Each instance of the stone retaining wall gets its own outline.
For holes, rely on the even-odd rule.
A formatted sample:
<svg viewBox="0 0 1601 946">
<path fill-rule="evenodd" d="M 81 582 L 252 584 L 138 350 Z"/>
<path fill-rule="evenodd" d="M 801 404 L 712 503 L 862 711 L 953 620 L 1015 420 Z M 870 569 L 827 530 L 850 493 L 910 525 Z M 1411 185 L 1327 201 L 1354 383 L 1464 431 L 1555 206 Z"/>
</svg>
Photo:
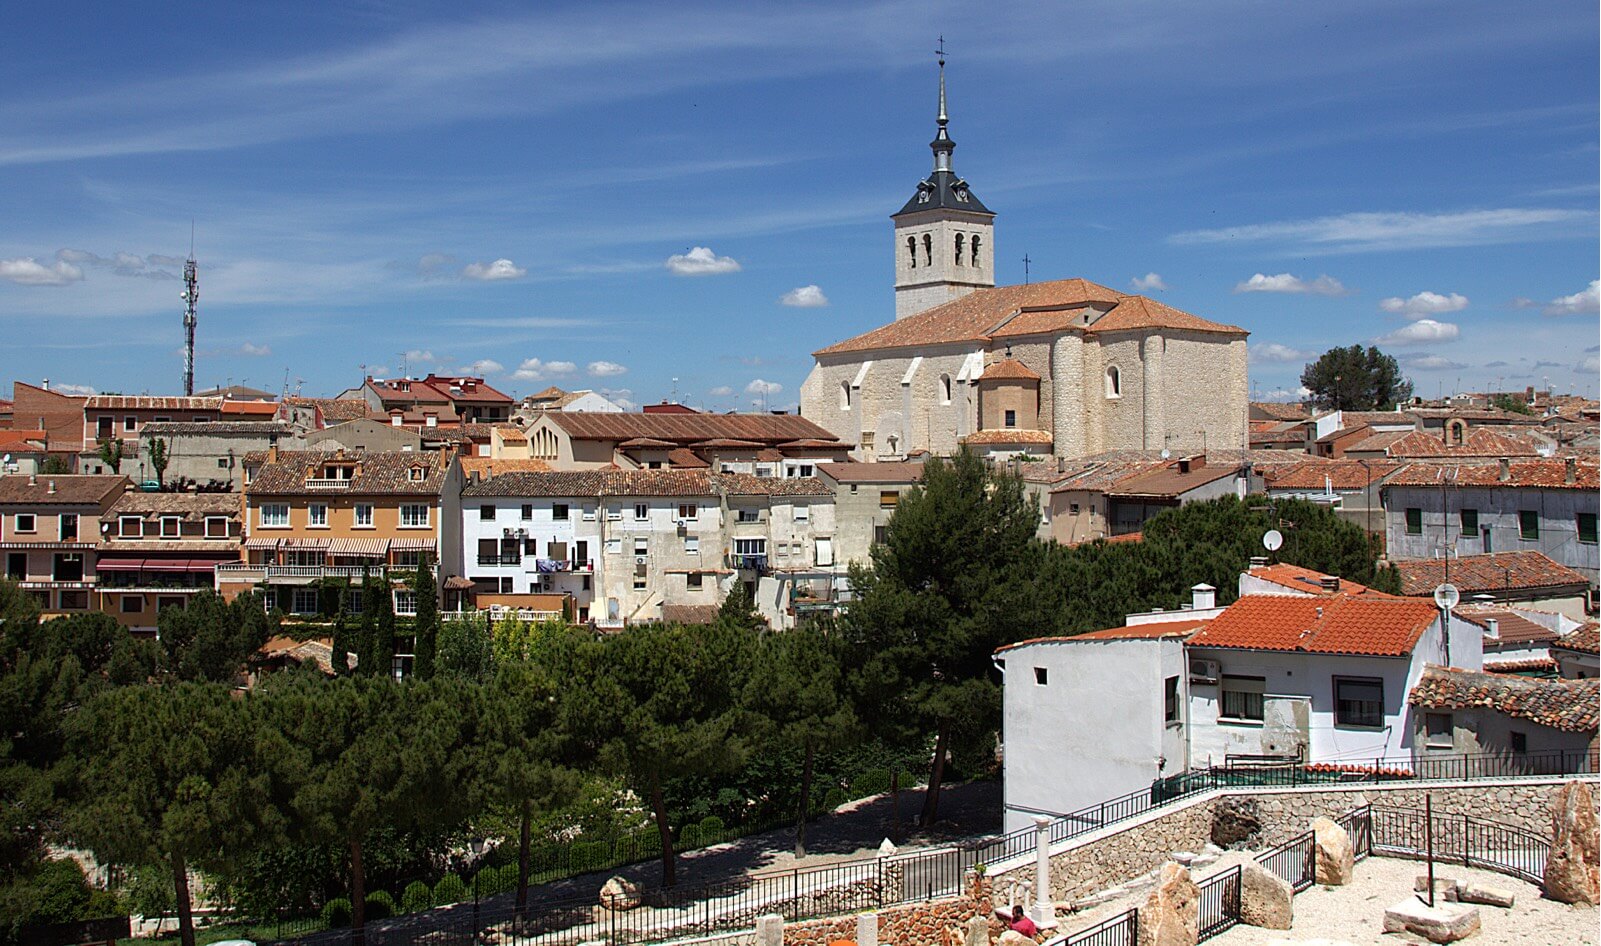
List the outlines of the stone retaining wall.
<svg viewBox="0 0 1601 946">
<path fill-rule="evenodd" d="M 986 878 L 977 878 L 966 895 L 891 907 L 879 911 L 878 941 L 896 946 L 949 946 L 962 943 L 966 922 L 975 915 L 989 917 L 992 940 L 1004 929 L 994 917 L 990 881 Z M 856 936 L 856 916 L 850 916 L 786 923 L 783 932 L 783 946 L 826 946 L 836 940 L 854 940 Z"/>
</svg>

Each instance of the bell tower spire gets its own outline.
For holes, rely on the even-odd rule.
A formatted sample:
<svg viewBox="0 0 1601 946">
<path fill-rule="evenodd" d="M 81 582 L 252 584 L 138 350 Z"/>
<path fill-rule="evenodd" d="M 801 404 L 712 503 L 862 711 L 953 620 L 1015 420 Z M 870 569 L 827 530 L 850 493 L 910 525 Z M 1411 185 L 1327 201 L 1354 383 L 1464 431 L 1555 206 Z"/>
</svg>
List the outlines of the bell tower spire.
<svg viewBox="0 0 1601 946">
<path fill-rule="evenodd" d="M 936 52 L 938 68 L 938 104 L 936 136 L 930 144 L 934 163 L 930 175 L 919 183 L 913 197 L 891 218 L 894 222 L 896 265 L 896 318 L 905 318 L 978 289 L 994 287 L 993 213 L 973 194 L 966 181 L 955 175 L 951 158 L 956 145 L 950 136 L 945 69 L 947 58 L 942 35 Z"/>
</svg>

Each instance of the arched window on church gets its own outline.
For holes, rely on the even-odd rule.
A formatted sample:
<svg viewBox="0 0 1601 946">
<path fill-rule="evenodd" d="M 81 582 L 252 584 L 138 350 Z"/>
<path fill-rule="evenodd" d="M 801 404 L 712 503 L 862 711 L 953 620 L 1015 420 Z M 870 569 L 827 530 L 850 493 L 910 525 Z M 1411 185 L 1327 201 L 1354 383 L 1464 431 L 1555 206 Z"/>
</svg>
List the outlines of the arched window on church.
<svg viewBox="0 0 1601 946">
<path fill-rule="evenodd" d="M 971 241 L 971 251 L 970 255 L 971 265 L 977 267 L 980 263 L 980 253 L 981 239 L 979 235 L 973 234 Z"/>
<path fill-rule="evenodd" d="M 1451 445 L 1463 445 L 1465 441 L 1465 437 L 1466 423 L 1459 419 L 1455 419 L 1449 422 L 1449 435 L 1448 440 Z"/>
<path fill-rule="evenodd" d="M 908 236 L 907 241 L 909 255 L 910 267 L 915 269 L 917 267 L 916 236 Z"/>
<path fill-rule="evenodd" d="M 948 406 L 952 400 L 952 382 L 949 374 L 941 374 L 939 378 L 939 391 L 941 403 Z"/>
<path fill-rule="evenodd" d="M 849 410 L 851 406 L 851 387 L 849 381 L 842 381 L 840 388 L 840 410 Z"/>
<path fill-rule="evenodd" d="M 1105 397 L 1110 398 L 1121 398 L 1121 390 L 1120 369 L 1115 366 L 1109 366 L 1106 371 L 1105 380 Z"/>
<path fill-rule="evenodd" d="M 955 253 L 955 265 L 960 266 L 964 265 L 964 248 L 965 238 L 963 234 L 959 233 L 954 237 Z"/>
<path fill-rule="evenodd" d="M 930 234 L 926 233 L 923 236 L 923 242 L 925 254 L 925 264 L 932 267 L 932 239 Z"/>
</svg>

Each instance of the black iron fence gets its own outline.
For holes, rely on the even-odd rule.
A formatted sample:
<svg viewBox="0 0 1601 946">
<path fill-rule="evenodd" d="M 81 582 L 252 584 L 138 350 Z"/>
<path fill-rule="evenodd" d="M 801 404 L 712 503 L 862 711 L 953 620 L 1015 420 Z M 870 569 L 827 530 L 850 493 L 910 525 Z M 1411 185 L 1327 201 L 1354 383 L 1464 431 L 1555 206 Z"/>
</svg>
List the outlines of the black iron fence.
<svg viewBox="0 0 1601 946">
<path fill-rule="evenodd" d="M 1422 810 L 1374 805 L 1371 810 L 1372 846 L 1375 852 L 1397 857 L 1422 858 L 1432 849 L 1435 859 L 1496 871 L 1534 883 L 1542 881 L 1550 846 L 1547 839 L 1517 827 L 1460 814 L 1434 813 L 1431 821 Z"/>
</svg>

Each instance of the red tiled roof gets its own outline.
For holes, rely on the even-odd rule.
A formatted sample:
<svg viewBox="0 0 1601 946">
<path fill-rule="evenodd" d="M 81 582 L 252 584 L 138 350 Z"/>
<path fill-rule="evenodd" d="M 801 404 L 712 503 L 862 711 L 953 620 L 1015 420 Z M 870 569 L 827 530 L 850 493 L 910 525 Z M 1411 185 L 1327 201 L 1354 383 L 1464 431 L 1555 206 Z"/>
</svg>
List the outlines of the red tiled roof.
<svg viewBox="0 0 1601 946">
<path fill-rule="evenodd" d="M 673 468 L 692 469 L 709 469 L 710 463 L 688 448 L 680 447 L 669 450 L 667 454 L 667 461 Z"/>
<path fill-rule="evenodd" d="M 103 504 L 125 491 L 129 484 L 127 477 L 119 475 L 42 474 L 35 475 L 16 474 L 0 476 L 0 505 L 66 505 Z M 85 537 L 84 541 L 93 541 L 93 537 Z"/>
<path fill-rule="evenodd" d="M 1337 577 L 1288 563 L 1278 563 L 1271 565 L 1252 568 L 1247 574 L 1300 593 L 1317 596 L 1358 595 L 1369 597 L 1394 598 L 1394 596 L 1379 592 L 1359 583 L 1339 578 L 1339 591 L 1331 591 L 1324 588 L 1322 583 L 1325 579 Z"/>
<path fill-rule="evenodd" d="M 1363 464 L 1353 460 L 1313 460 L 1298 463 L 1286 469 L 1269 471 L 1263 475 L 1268 489 L 1284 490 L 1323 491 L 1328 482 L 1335 491 L 1362 490 L 1370 482 L 1376 485 L 1381 484 L 1386 476 L 1399 469 L 1400 464 L 1384 461 L 1373 461 Z"/>
<path fill-rule="evenodd" d="M 1428 487 L 1454 486 L 1458 488 L 1534 488 L 1586 490 L 1594 492 L 1601 487 L 1601 479 L 1596 462 L 1575 462 L 1573 483 L 1566 482 L 1567 460 L 1512 460 L 1507 481 L 1500 480 L 1499 464 L 1411 463 L 1396 473 L 1385 486 Z"/>
<path fill-rule="evenodd" d="M 1505 659 L 1492 652 L 1485 652 L 1485 672 L 1508 674 L 1518 674 L 1532 672 L 1541 673 L 1558 670 L 1557 661 L 1548 656 L 1520 657 Z"/>
<path fill-rule="evenodd" d="M 599 412 L 553 412 L 543 415 L 576 440 L 623 441 L 643 437 L 667 441 L 686 446 L 708 440 L 728 438 L 773 445 L 801 439 L 839 443 L 838 438 L 810 420 L 794 414 L 658 414 Z"/>
<path fill-rule="evenodd" d="M 1387 452 L 1393 444 L 1412 435 L 1416 432 L 1400 431 L 1373 431 L 1361 439 L 1349 444 L 1344 447 L 1346 453 L 1356 453 Z"/>
<path fill-rule="evenodd" d="M 1601 625 L 1596 622 L 1590 622 L 1570 632 L 1559 640 L 1552 643 L 1550 647 L 1591 654 L 1601 653 Z"/>
<path fill-rule="evenodd" d="M 35 449 L 31 444 L 36 444 L 41 446 L 47 442 L 47 432 L 42 430 L 26 430 L 6 429 L 0 431 L 0 450 L 13 451 L 29 451 Z"/>
<path fill-rule="evenodd" d="M 761 447 L 763 445 L 757 442 L 732 438 L 718 437 L 695 442 L 690 445 L 695 449 L 710 448 L 733 449 L 749 449 Z"/>
<path fill-rule="evenodd" d="M 1278 420 L 1306 420 L 1309 416 L 1309 412 L 1303 405 L 1295 403 L 1273 402 L 1253 402 L 1249 403 L 1249 408 L 1266 416 Z"/>
<path fill-rule="evenodd" d="M 1450 580 L 1465 596 L 1477 593 L 1499 594 L 1508 591 L 1588 585 L 1586 576 L 1551 559 L 1540 552 L 1530 550 L 1463 556 L 1450 561 Z M 1438 558 L 1394 562 L 1402 581 L 1402 594 L 1410 596 L 1430 596 L 1435 588 L 1446 580 L 1446 563 Z"/>
<path fill-rule="evenodd" d="M 287 397 L 283 403 L 291 406 L 315 408 L 321 412 L 325 424 L 331 424 L 370 417 L 378 416 L 363 398 L 344 398 L 340 399 L 328 398 Z"/>
<path fill-rule="evenodd" d="M 1006 380 L 1010 379 L 1039 381 L 1042 376 L 1014 358 L 1005 358 L 988 366 L 980 376 L 980 380 Z"/>
<path fill-rule="evenodd" d="M 239 400 L 225 399 L 221 406 L 221 414 L 225 417 L 242 415 L 272 417 L 276 415 L 279 406 L 275 401 L 252 400 Z"/>
<path fill-rule="evenodd" d="M 247 465 L 261 464 L 245 488 L 246 495 L 377 495 L 440 496 L 449 466 L 449 459 L 438 452 L 426 451 L 421 453 L 404 451 L 359 452 L 344 456 L 317 450 L 299 451 L 280 451 L 275 462 L 269 461 L 267 452 L 251 452 L 244 457 Z M 318 479 L 328 463 L 347 462 L 355 468 L 347 486 L 333 490 L 307 487 L 307 479 Z M 412 479 L 413 468 L 421 470 L 420 479 Z"/>
<path fill-rule="evenodd" d="M 965 444 L 988 445 L 1020 444 L 1024 443 L 1045 444 L 1053 443 L 1053 437 L 1049 431 L 1015 428 L 981 430 L 961 438 L 960 442 Z"/>
<path fill-rule="evenodd" d="M 1156 622 L 1104 629 L 1081 634 L 1071 639 L 1084 640 L 1109 640 L 1162 638 L 1178 636 L 1187 637 L 1207 624 L 1210 618 L 1193 618 L 1180 620 Z"/>
<path fill-rule="evenodd" d="M 624 449 L 667 448 L 672 448 L 676 446 L 673 442 L 647 437 L 636 437 L 619 443 L 618 447 Z"/>
<path fill-rule="evenodd" d="M 1327 597 L 1309 597 L 1281 595 L 1250 595 L 1240 598 L 1190 640 L 1190 646 L 1373 656 L 1407 656 L 1439 613 L 1434 604 L 1410 599 L 1342 595 Z"/>
<path fill-rule="evenodd" d="M 842 483 L 914 483 L 921 479 L 924 468 L 923 463 L 897 462 L 863 463 L 854 462 L 818 464 L 815 468 L 819 475 Z"/>
<path fill-rule="evenodd" d="M 982 289 L 922 313 L 905 318 L 814 352 L 819 355 L 965 342 L 983 342 L 989 338 L 1062 331 L 1070 328 L 1091 333 L 1152 328 L 1164 328 L 1245 336 L 1244 329 L 1203 319 L 1143 297 L 1126 295 L 1080 278 Z M 1074 325 L 1071 310 L 1082 309 L 1093 303 L 1111 310 L 1088 326 Z"/>
<path fill-rule="evenodd" d="M 1517 644 L 1556 641 L 1560 635 L 1554 631 L 1513 610 L 1463 607 L 1453 611 L 1453 615 L 1484 630 L 1486 635 L 1485 644 Z M 1491 620 L 1496 622 L 1496 637 L 1492 639 L 1489 635 Z"/>
<path fill-rule="evenodd" d="M 1444 457 L 1531 457 L 1539 455 L 1533 443 L 1525 437 L 1501 433 L 1481 428 L 1469 432 L 1463 444 L 1447 444 L 1442 435 L 1432 432 L 1414 431 L 1389 444 L 1387 450 L 1389 457 L 1401 459 Z"/>
<path fill-rule="evenodd" d="M 1452 710 L 1483 708 L 1566 732 L 1595 733 L 1598 728 L 1598 710 L 1601 706 L 1601 682 L 1595 679 L 1577 680 L 1549 680 L 1430 666 L 1407 697 L 1411 705 L 1434 709 Z"/>
<path fill-rule="evenodd" d="M 464 475 L 478 473 L 482 479 L 509 472 L 546 472 L 552 468 L 546 460 L 527 458 L 506 458 L 498 459 L 486 457 L 464 456 L 459 459 Z"/>
<path fill-rule="evenodd" d="M 1186 472 L 1181 472 L 1181 461 L 1175 460 L 1158 469 L 1125 479 L 1106 491 L 1108 496 L 1131 497 L 1150 497 L 1173 498 L 1204 485 L 1239 474 L 1239 466 L 1224 463 L 1193 466 Z"/>
<path fill-rule="evenodd" d="M 86 409 L 172 410 L 177 411 L 219 411 L 225 402 L 221 396 L 203 397 L 165 396 L 93 395 L 88 397 L 84 405 Z"/>
</svg>

